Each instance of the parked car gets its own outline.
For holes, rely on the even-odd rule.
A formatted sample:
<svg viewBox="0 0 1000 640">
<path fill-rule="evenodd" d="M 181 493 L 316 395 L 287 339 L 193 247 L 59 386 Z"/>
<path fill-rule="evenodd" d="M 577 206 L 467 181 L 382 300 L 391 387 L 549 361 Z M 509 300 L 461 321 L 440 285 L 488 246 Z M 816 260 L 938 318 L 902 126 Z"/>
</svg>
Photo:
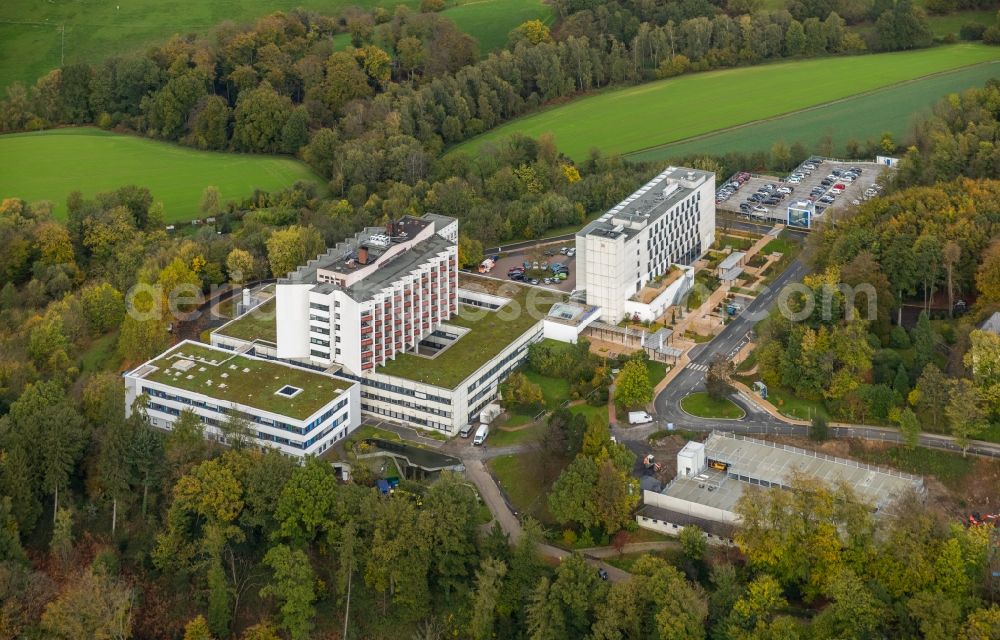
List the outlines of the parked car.
<svg viewBox="0 0 1000 640">
<path fill-rule="evenodd" d="M 759 213 L 768 213 L 769 211 L 770 210 L 763 206 L 758 205 L 753 207 L 753 211 Z"/>
<path fill-rule="evenodd" d="M 780 203 L 780 199 L 776 197 L 772 197 L 764 200 L 763 203 L 765 205 L 776 205 Z"/>
<path fill-rule="evenodd" d="M 826 195 L 819 199 L 819 202 L 827 204 L 832 204 L 835 200 L 834 196 Z"/>
<path fill-rule="evenodd" d="M 810 162 L 808 162 L 801 165 L 802 168 L 811 170 L 815 170 L 817 167 L 816 165 Z"/>
<path fill-rule="evenodd" d="M 794 190 L 794 188 L 785 186 L 787 187 L 779 187 L 776 191 L 779 193 L 786 194 L 791 194 Z"/>
<path fill-rule="evenodd" d="M 800 184 L 801 180 L 799 178 L 791 177 L 793 178 L 789 178 L 787 182 L 794 185 Z"/>
<path fill-rule="evenodd" d="M 562 247 L 559 249 L 559 253 L 563 255 L 564 255 L 567 253 L 568 249 L 567 247 Z"/>
<path fill-rule="evenodd" d="M 530 280 L 530 284 L 535 285 L 536 285 L 540 284 L 539 280 L 534 278 Z"/>
</svg>

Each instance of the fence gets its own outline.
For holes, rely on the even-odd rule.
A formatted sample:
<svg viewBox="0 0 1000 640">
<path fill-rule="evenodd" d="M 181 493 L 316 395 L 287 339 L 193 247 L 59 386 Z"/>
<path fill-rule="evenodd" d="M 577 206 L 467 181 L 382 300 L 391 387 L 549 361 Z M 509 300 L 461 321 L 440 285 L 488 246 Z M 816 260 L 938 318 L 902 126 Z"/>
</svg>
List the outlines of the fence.
<svg viewBox="0 0 1000 640">
<path fill-rule="evenodd" d="M 724 431 L 713 431 L 711 435 L 715 435 L 736 440 L 744 441 L 759 445 L 829 461 L 837 464 L 885 474 L 920 483 L 924 482 L 921 477 L 896 470 L 881 467 L 853 460 L 838 457 L 785 444 L 761 440 L 740 434 Z"/>
</svg>

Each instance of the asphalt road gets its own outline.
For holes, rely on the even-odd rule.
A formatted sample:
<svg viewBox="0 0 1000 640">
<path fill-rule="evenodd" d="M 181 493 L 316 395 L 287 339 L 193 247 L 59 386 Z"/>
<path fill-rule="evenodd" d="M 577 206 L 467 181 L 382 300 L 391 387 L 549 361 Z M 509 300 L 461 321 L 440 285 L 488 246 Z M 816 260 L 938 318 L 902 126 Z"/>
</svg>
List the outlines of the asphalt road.
<svg viewBox="0 0 1000 640">
<path fill-rule="evenodd" d="M 704 390 L 705 374 L 708 365 L 715 353 L 721 353 L 730 359 L 742 347 L 755 323 L 764 318 L 779 299 L 781 290 L 787 284 L 800 281 L 808 271 L 806 265 L 797 258 L 775 281 L 768 290 L 760 295 L 716 337 L 711 342 L 696 346 L 690 353 L 691 361 L 661 392 L 654 400 L 656 419 L 653 423 L 637 427 L 614 427 L 614 434 L 634 452 L 639 460 L 647 453 L 646 437 L 657 430 L 665 429 L 670 422 L 678 429 L 698 431 L 726 430 L 740 433 L 808 436 L 808 427 L 783 421 L 761 408 L 754 400 L 735 392 L 730 398 L 745 411 L 745 417 L 735 420 L 711 419 L 692 416 L 681 409 L 679 400 L 695 391 Z M 830 427 L 830 436 L 892 442 L 901 442 L 902 438 L 897 430 L 873 426 L 844 424 Z M 920 444 L 927 447 L 957 452 L 963 451 L 951 437 L 925 433 L 920 435 Z M 1000 459 L 1000 444 L 971 440 L 966 453 Z"/>
</svg>

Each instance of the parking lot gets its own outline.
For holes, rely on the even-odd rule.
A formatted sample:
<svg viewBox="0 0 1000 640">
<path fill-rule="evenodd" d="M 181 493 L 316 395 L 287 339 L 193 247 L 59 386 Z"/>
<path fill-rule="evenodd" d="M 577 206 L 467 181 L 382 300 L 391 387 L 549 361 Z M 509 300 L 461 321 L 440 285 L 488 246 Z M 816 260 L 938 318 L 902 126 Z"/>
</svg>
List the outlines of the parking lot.
<svg viewBox="0 0 1000 640">
<path fill-rule="evenodd" d="M 754 175 L 747 178 L 731 196 L 716 205 L 719 209 L 735 213 L 749 219 L 786 220 L 789 203 L 805 200 L 815 202 L 816 208 L 815 219 L 822 222 L 824 212 L 830 208 L 856 205 L 873 196 L 872 186 L 879 183 L 880 179 L 887 167 L 873 162 L 844 162 L 813 158 L 783 177 Z M 774 194 L 780 189 L 791 189 L 791 194 L 783 194 L 776 203 L 751 202 L 750 211 L 742 210 L 740 205 L 747 202 L 747 198 L 762 189 L 766 189 L 769 184 Z M 793 173 L 800 173 L 802 177 L 792 177 Z M 852 177 L 852 170 L 861 170 L 854 172 L 858 177 Z M 834 193 L 842 187 L 842 193 Z"/>
<path fill-rule="evenodd" d="M 569 292 L 574 290 L 576 282 L 576 273 L 575 256 L 569 257 L 559 252 L 561 248 L 571 249 L 575 246 L 571 240 L 560 243 L 533 247 L 526 250 L 521 250 L 501 254 L 488 276 L 504 279 L 508 277 L 509 270 L 516 267 L 523 267 L 523 262 L 538 263 L 539 270 L 529 269 L 526 274 L 525 283 L 531 284 L 530 280 L 534 278 L 539 280 L 538 286 L 548 287 L 562 291 Z M 565 280 L 546 284 L 542 278 L 553 275 L 547 266 L 557 262 L 568 268 L 568 274 Z"/>
</svg>

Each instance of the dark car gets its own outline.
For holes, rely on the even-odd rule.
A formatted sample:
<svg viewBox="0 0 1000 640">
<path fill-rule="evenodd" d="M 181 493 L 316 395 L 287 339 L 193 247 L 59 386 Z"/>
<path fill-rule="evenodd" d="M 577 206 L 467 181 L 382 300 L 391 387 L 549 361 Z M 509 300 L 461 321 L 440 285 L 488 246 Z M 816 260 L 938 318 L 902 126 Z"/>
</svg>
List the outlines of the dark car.
<svg viewBox="0 0 1000 640">
<path fill-rule="evenodd" d="M 609 577 L 608 573 L 603 567 L 599 567 L 597 572 L 600 579 L 604 581 L 608 581 Z"/>
<path fill-rule="evenodd" d="M 744 212 L 749 212 L 751 209 L 751 205 L 748 203 L 741 203 L 739 207 L 740 211 L 746 213 Z"/>
<path fill-rule="evenodd" d="M 776 205 L 780 203 L 780 199 L 781 198 L 771 197 L 764 200 L 762 204 L 769 205 Z"/>
<path fill-rule="evenodd" d="M 820 184 L 826 187 L 828 187 L 832 185 L 834 181 L 829 179 L 824 179 Z"/>
<path fill-rule="evenodd" d="M 759 202 L 763 200 L 764 198 L 765 197 L 760 194 L 756 194 L 756 193 L 751 195 L 748 199 L 748 201 L 753 202 Z"/>
<path fill-rule="evenodd" d="M 832 204 L 835 200 L 832 196 L 827 195 L 819 199 L 819 202 L 828 204 Z"/>
</svg>

